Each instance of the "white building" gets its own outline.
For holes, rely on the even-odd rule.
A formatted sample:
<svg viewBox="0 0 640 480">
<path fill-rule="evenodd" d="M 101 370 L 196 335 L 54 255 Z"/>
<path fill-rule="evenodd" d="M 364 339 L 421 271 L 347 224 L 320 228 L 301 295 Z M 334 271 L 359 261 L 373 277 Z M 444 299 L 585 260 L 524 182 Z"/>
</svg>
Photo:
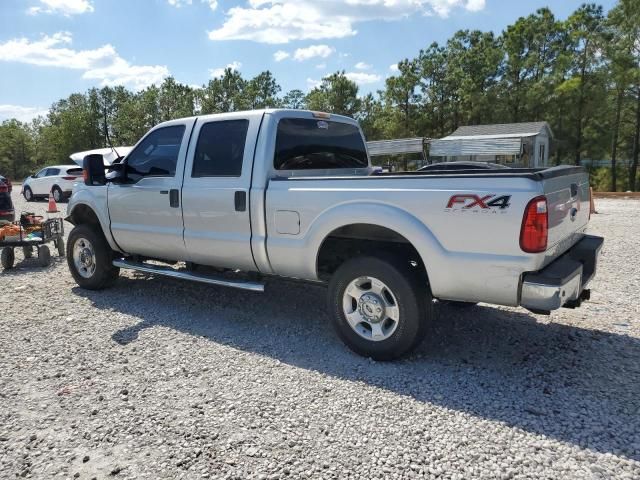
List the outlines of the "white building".
<svg viewBox="0 0 640 480">
<path fill-rule="evenodd" d="M 449 136 L 430 142 L 429 157 L 430 162 L 466 161 L 493 162 L 513 167 L 544 167 L 549 165 L 550 147 L 550 142 L 553 137 L 552 131 L 546 122 L 528 122 L 524 123 L 466 126 L 460 127 Z"/>
</svg>

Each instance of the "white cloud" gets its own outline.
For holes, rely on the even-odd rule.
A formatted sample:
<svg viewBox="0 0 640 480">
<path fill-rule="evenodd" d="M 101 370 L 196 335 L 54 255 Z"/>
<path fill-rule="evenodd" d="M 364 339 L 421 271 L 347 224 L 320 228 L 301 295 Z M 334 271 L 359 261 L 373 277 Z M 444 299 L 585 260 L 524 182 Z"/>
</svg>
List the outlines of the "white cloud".
<svg viewBox="0 0 640 480">
<path fill-rule="evenodd" d="M 314 88 L 319 87 L 322 83 L 322 81 L 320 80 L 309 78 L 306 79 L 307 87 L 310 90 Z"/>
<path fill-rule="evenodd" d="M 41 13 L 45 13 L 52 14 L 56 13 L 68 16 L 86 13 L 93 12 L 94 8 L 90 0 L 39 0 L 40 5 L 30 7 L 27 11 L 29 14 L 34 15 Z"/>
<path fill-rule="evenodd" d="M 380 75 L 361 72 L 348 72 L 344 74 L 348 79 L 353 81 L 359 85 L 370 84 L 379 82 L 381 79 Z"/>
<path fill-rule="evenodd" d="M 208 3 L 209 6 L 212 11 L 216 11 L 218 7 L 218 1 L 216 0 L 202 0 L 204 4 L 205 3 Z M 481 0 L 483 1 L 485 0 Z"/>
<path fill-rule="evenodd" d="M 44 36 L 34 42 L 24 38 L 13 39 L 0 44 L 0 61 L 16 62 L 45 67 L 53 67 L 82 70 L 82 79 L 100 80 L 100 85 L 126 85 L 139 90 L 151 84 L 161 82 L 163 78 L 169 75 L 169 71 L 166 66 L 145 66 L 133 65 L 119 55 L 110 43 L 91 50 L 75 50 L 69 47 L 72 43 L 72 35 L 68 32 L 58 32 L 50 36 Z"/>
<path fill-rule="evenodd" d="M 100 80 L 101 86 L 127 85 L 136 90 L 140 90 L 152 84 L 158 84 L 162 82 L 165 77 L 169 76 L 169 71 L 166 66 L 144 66 L 132 65 L 128 62 L 120 57 L 113 58 L 113 63 L 106 67 L 90 69 L 83 74 L 84 79 Z"/>
<path fill-rule="evenodd" d="M 0 105 L 0 121 L 8 119 L 14 118 L 22 122 L 28 122 L 40 115 L 46 116 L 49 110 L 39 107 L 29 107 L 5 104 L 7 105 Z"/>
<path fill-rule="evenodd" d="M 167 0 L 168 4 L 174 7 L 179 8 L 192 5 L 193 0 Z M 212 11 L 216 11 L 218 7 L 218 0 L 201 0 L 202 3 L 207 4 Z"/>
<path fill-rule="evenodd" d="M 485 0 L 468 0 L 465 7 L 468 10 L 474 12 L 483 10 L 485 6 Z"/>
<path fill-rule="evenodd" d="M 236 70 L 236 71 L 240 69 L 242 65 L 242 63 L 238 61 L 233 61 L 225 66 L 213 69 L 209 69 L 209 73 L 211 78 L 215 78 L 223 76 L 226 69 L 229 68 L 232 70 Z"/>
<path fill-rule="evenodd" d="M 356 69 L 361 70 L 368 70 L 372 68 L 372 66 L 371 65 L 364 62 L 358 62 L 355 66 Z"/>
<path fill-rule="evenodd" d="M 300 48 L 294 51 L 293 58 L 297 61 L 305 61 L 315 57 L 326 58 L 330 56 L 335 50 L 335 49 L 326 45 L 312 45 L 305 48 Z"/>
<path fill-rule="evenodd" d="M 276 62 L 280 62 L 289 57 L 290 57 L 290 54 L 287 52 L 283 50 L 280 50 L 274 53 L 274 58 Z"/>
<path fill-rule="evenodd" d="M 399 68 L 397 63 L 390 65 L 389 68 L 390 71 L 395 73 L 399 72 Z"/>
<path fill-rule="evenodd" d="M 435 14 L 441 17 L 447 17 L 453 9 L 461 8 L 470 11 L 477 11 L 484 8 L 485 0 L 301 0 L 246 0 L 246 6 L 237 6 L 229 9 L 224 24 L 219 28 L 209 32 L 209 38 L 213 40 L 248 40 L 273 44 L 287 43 L 293 40 L 312 40 L 349 37 L 356 34 L 355 23 L 377 20 L 397 20 L 415 14 Z"/>
</svg>

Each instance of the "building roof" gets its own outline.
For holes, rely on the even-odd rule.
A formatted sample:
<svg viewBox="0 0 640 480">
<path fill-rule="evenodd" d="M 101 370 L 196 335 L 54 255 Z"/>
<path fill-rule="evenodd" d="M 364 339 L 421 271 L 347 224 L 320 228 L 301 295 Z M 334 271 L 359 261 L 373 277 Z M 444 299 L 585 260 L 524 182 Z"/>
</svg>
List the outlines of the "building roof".
<svg viewBox="0 0 640 480">
<path fill-rule="evenodd" d="M 424 144 L 428 139 L 421 137 L 416 138 L 410 138 L 386 140 L 374 141 L 367 142 L 367 146 L 368 152 L 371 157 L 378 156 L 403 154 L 414 153 L 424 153 Z"/>
<path fill-rule="evenodd" d="M 446 138 L 465 137 L 491 136 L 495 138 L 503 136 L 507 136 L 511 137 L 518 136 L 534 136 L 539 134 L 542 130 L 546 128 L 550 136 L 554 136 L 547 122 L 521 122 L 523 123 L 499 124 L 464 126 L 460 127 Z"/>
</svg>

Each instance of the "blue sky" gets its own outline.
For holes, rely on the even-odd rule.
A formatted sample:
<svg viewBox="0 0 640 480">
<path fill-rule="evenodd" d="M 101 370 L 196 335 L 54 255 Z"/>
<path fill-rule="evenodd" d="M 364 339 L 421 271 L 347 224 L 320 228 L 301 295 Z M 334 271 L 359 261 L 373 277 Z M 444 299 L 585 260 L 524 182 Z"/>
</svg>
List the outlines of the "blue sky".
<svg viewBox="0 0 640 480">
<path fill-rule="evenodd" d="M 200 86 L 226 66 L 236 67 L 246 78 L 271 69 L 285 92 L 296 87 L 306 92 L 325 75 L 342 69 L 359 84 L 362 94 L 382 88 L 386 77 L 393 74 L 393 65 L 403 58 L 412 57 L 433 41 L 444 42 L 458 29 L 494 30 L 497 34 L 518 18 L 546 5 L 562 20 L 583 2 L 576 0 L 140 0 L 0 0 L 0 120 L 13 116 L 26 120 L 44 111 L 56 100 L 95 86 L 122 84 L 135 90 L 173 75 L 179 82 Z M 615 4 L 614 0 L 599 1 L 607 10 Z"/>
</svg>

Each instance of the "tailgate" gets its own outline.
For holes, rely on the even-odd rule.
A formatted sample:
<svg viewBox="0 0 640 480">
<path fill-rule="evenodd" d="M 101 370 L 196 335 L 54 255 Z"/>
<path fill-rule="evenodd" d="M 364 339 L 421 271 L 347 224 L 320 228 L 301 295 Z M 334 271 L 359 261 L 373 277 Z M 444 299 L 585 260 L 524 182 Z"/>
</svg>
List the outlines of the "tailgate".
<svg viewBox="0 0 640 480">
<path fill-rule="evenodd" d="M 590 199 L 589 174 L 582 167 L 557 167 L 543 171 L 543 191 L 547 198 L 548 208 L 548 250 L 553 250 L 553 255 L 559 255 L 576 243 L 583 235 L 589 220 Z"/>
</svg>

